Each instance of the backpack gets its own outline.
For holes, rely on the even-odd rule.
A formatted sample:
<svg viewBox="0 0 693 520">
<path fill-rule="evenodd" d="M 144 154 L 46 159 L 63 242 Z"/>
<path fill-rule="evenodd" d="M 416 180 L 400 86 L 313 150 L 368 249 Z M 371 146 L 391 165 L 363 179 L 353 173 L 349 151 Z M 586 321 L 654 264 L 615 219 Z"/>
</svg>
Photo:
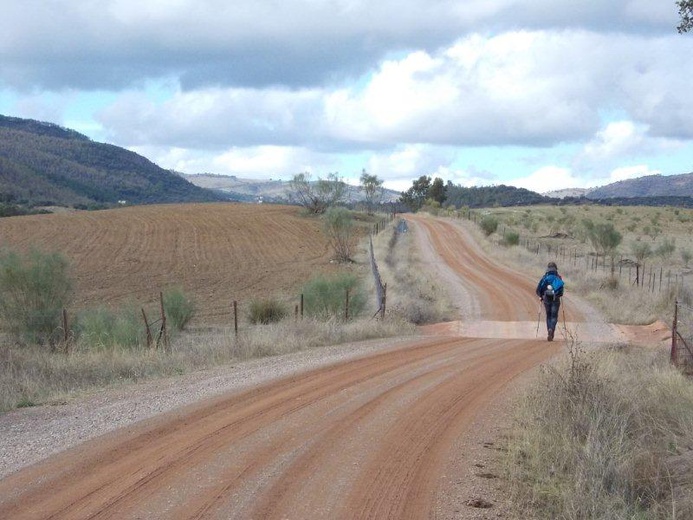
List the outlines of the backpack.
<svg viewBox="0 0 693 520">
<path fill-rule="evenodd" d="M 542 284 L 541 286 L 543 297 L 545 301 L 554 301 L 558 297 L 562 296 L 564 283 L 560 276 L 554 273 L 547 273 L 542 280 Z"/>
</svg>

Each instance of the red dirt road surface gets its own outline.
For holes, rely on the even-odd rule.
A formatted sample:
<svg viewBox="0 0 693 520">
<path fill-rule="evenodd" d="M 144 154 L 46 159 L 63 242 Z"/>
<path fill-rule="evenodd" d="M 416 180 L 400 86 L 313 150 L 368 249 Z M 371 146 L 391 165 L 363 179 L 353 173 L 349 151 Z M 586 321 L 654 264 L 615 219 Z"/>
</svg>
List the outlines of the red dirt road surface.
<svg viewBox="0 0 693 520">
<path fill-rule="evenodd" d="M 561 341 L 550 343 L 534 337 L 537 317 L 536 281 L 501 266 L 477 250 L 461 227 L 441 220 L 412 218 L 413 229 L 438 253 L 442 268 L 455 275 L 464 296 L 477 302 L 470 318 L 462 313 L 456 331 L 510 324 L 507 331 L 521 331 L 520 338 L 463 337 L 448 326 L 428 331 L 432 334 L 376 353 L 193 405 L 93 440 L 17 472 L 0 481 L 0 518 L 120 518 L 329 519 L 394 519 L 465 518 L 462 514 L 439 510 L 446 466 L 454 447 L 479 414 L 515 378 L 560 351 Z M 575 305 L 568 321 L 576 324 L 585 318 Z M 487 281 L 501 278 L 505 280 L 505 291 Z"/>
</svg>

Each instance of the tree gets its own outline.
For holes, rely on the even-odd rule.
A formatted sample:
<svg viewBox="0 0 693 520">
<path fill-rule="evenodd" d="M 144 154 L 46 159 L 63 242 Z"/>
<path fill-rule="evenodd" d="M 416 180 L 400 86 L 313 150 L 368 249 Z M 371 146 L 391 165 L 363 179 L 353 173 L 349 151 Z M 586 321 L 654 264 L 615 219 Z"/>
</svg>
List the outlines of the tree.
<svg viewBox="0 0 693 520">
<path fill-rule="evenodd" d="M 301 173 L 295 175 L 289 183 L 289 199 L 305 208 L 313 214 L 320 214 L 325 213 L 326 209 L 343 201 L 346 196 L 346 185 L 337 173 L 328 174 L 327 179 L 318 178 L 315 182 L 311 182 L 311 177 L 309 173 Z"/>
<path fill-rule="evenodd" d="M 650 244 L 645 242 L 636 241 L 631 244 L 631 251 L 635 258 L 638 265 L 642 265 L 645 259 L 649 258 L 652 254 L 652 250 Z"/>
<path fill-rule="evenodd" d="M 447 199 L 447 194 L 446 187 L 442 179 L 437 177 L 433 182 L 430 187 L 428 191 L 428 198 L 429 198 L 442 205 Z"/>
<path fill-rule="evenodd" d="M 368 174 L 364 168 L 360 177 L 361 189 L 364 192 L 366 205 L 368 214 L 373 214 L 375 204 L 381 201 L 383 193 L 383 180 L 380 179 L 375 175 Z"/>
<path fill-rule="evenodd" d="M 354 236 L 353 229 L 354 228 L 353 219 L 350 211 L 342 207 L 329 207 L 324 214 L 324 231 L 328 238 L 329 242 L 335 253 L 335 258 L 340 262 L 347 262 L 351 260 L 351 251 Z"/>
<path fill-rule="evenodd" d="M 431 186 L 431 177 L 425 175 L 414 181 L 412 186 L 400 197 L 400 202 L 409 207 L 412 211 L 416 211 L 422 207 L 429 195 L 429 190 Z"/>
<path fill-rule="evenodd" d="M 614 258 L 618 247 L 622 240 L 622 234 L 615 229 L 613 223 L 599 223 L 588 226 L 588 238 L 598 254 L 608 255 L 611 260 L 611 270 L 613 275 L 614 269 Z"/>
<path fill-rule="evenodd" d="M 693 0 L 680 0 L 675 3 L 679 7 L 680 23 L 677 27 L 678 33 L 684 33 L 690 31 L 693 27 Z"/>
</svg>

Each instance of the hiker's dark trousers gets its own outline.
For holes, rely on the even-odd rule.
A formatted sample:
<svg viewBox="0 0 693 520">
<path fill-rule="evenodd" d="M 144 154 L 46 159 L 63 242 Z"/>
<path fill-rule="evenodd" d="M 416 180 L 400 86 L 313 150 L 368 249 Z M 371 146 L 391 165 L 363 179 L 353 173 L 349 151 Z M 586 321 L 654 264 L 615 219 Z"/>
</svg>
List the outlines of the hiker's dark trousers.
<svg viewBox="0 0 693 520">
<path fill-rule="evenodd" d="M 557 326 L 559 314 L 560 302 L 560 298 L 556 298 L 556 299 L 552 301 L 548 301 L 544 300 L 544 304 L 546 312 L 547 329 L 555 331 Z"/>
</svg>

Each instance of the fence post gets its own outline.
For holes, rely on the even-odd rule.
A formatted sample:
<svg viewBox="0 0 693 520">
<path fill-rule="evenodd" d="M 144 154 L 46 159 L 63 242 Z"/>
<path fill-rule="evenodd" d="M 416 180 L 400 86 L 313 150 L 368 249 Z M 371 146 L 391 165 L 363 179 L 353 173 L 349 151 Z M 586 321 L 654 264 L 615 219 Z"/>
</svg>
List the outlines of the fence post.
<svg viewBox="0 0 693 520">
<path fill-rule="evenodd" d="M 147 347 L 151 349 L 153 342 L 153 340 L 150 328 L 144 308 L 141 309 L 145 325 L 146 331 L 146 335 Z"/>
<path fill-rule="evenodd" d="M 304 317 L 304 294 L 301 294 L 300 297 L 300 316 L 302 320 Z"/>
<path fill-rule="evenodd" d="M 235 299 L 233 302 L 233 306 L 234 326 L 234 330 L 236 337 L 238 334 L 238 317 L 237 306 L 237 302 Z"/>
<path fill-rule="evenodd" d="M 160 301 L 161 323 L 161 328 L 158 335 L 156 344 L 157 350 L 159 346 L 159 342 L 163 337 L 164 347 L 167 351 L 168 349 L 167 326 L 164 305 L 163 297 L 163 293 L 160 291 Z"/>
<path fill-rule="evenodd" d="M 678 310 L 678 300 L 675 301 L 674 317 L 672 327 L 672 344 L 671 349 L 670 360 L 672 364 L 676 365 L 677 353 L 677 332 Z"/>
<path fill-rule="evenodd" d="M 346 291 L 345 310 L 345 321 L 348 321 L 349 319 L 349 288 L 347 288 Z"/>
<path fill-rule="evenodd" d="M 386 307 L 387 293 L 387 283 L 385 283 L 383 287 L 383 292 L 381 306 L 381 319 L 384 320 Z"/>
<path fill-rule="evenodd" d="M 69 338 L 68 327 L 68 321 L 67 310 L 63 309 L 62 313 L 63 321 L 64 341 L 66 346 Z"/>
</svg>

